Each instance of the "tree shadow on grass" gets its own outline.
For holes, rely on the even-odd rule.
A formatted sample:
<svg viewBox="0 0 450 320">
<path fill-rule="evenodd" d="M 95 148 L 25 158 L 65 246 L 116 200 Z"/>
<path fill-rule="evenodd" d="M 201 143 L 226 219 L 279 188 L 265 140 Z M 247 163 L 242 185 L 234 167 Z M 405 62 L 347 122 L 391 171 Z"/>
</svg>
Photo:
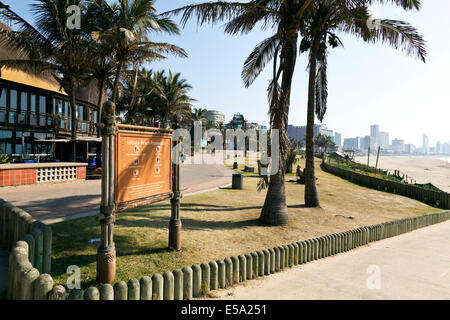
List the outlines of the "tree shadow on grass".
<svg viewBox="0 0 450 320">
<path fill-rule="evenodd" d="M 200 212 L 198 211 L 207 212 L 228 212 L 248 210 L 258 209 L 262 209 L 262 206 L 235 207 L 230 206 L 216 205 L 196 203 L 189 203 L 185 204 L 181 203 L 181 209 L 180 207 L 181 215 L 183 211 L 194 212 Z M 142 216 L 142 213 L 149 213 L 155 211 L 171 210 L 171 204 L 159 204 L 157 205 L 153 205 L 148 207 L 144 207 L 130 210 L 123 213 L 124 216 Z"/>
<path fill-rule="evenodd" d="M 266 226 L 258 219 L 254 219 L 238 221 L 219 221 L 209 220 L 207 221 L 181 217 L 183 230 L 195 231 L 198 230 L 229 230 L 242 228 L 256 226 Z M 131 220 L 125 219 L 120 219 L 116 221 L 116 225 L 125 227 L 155 228 L 168 228 L 169 224 L 169 220 L 167 216 L 150 216 L 146 217 L 140 217 L 140 219 Z"/>
</svg>

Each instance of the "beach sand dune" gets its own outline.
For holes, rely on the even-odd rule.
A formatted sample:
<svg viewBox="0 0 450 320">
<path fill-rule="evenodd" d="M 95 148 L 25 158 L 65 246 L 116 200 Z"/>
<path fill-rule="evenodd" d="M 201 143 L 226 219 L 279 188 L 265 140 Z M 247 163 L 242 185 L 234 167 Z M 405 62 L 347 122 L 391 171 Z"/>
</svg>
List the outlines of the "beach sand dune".
<svg viewBox="0 0 450 320">
<path fill-rule="evenodd" d="M 378 167 L 382 169 L 396 170 L 400 170 L 402 174 L 406 174 L 410 178 L 417 181 L 417 183 L 428 183 L 430 182 L 442 190 L 450 193 L 450 163 L 439 159 L 422 157 L 406 156 L 380 156 L 378 164 Z M 367 156 L 355 157 L 356 161 L 367 165 Z M 376 156 L 371 156 L 370 161 L 370 166 L 375 166 Z"/>
</svg>

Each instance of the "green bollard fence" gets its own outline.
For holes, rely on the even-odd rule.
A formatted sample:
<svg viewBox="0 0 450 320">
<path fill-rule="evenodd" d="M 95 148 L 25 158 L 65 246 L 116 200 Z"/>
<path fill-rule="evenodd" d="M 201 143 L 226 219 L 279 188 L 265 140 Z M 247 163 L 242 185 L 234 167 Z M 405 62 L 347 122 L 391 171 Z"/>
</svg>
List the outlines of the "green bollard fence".
<svg viewBox="0 0 450 320">
<path fill-rule="evenodd" d="M 193 297 L 200 297 L 202 294 L 202 272 L 201 268 L 198 264 L 194 264 L 192 267 L 193 273 Z"/>
<path fill-rule="evenodd" d="M 84 296 L 84 300 L 100 300 L 100 295 L 99 290 L 95 287 L 90 287 L 85 291 Z"/>
<path fill-rule="evenodd" d="M 157 273 L 152 276 L 152 300 L 163 300 L 164 298 L 164 281 L 163 276 L 159 273 Z"/>
<path fill-rule="evenodd" d="M 100 300 L 109 301 L 115 300 L 114 299 L 114 289 L 112 285 L 110 284 L 102 284 L 100 287 L 99 291 L 100 293 Z"/>
<path fill-rule="evenodd" d="M 151 277 L 147 276 L 143 276 L 139 281 L 140 289 L 140 300 L 152 300 L 152 294 L 153 296 L 152 289 L 152 281 Z"/>
<path fill-rule="evenodd" d="M 191 267 L 184 267 L 183 269 L 182 267 L 183 277 L 183 299 L 188 300 L 192 300 L 193 296 L 193 271 Z"/>
<path fill-rule="evenodd" d="M 49 300 L 57 300 L 62 301 L 67 299 L 67 294 L 66 289 L 65 287 L 61 285 L 56 285 L 49 294 L 48 299 Z"/>
<path fill-rule="evenodd" d="M 181 270 L 177 269 L 172 272 L 174 279 L 174 300 L 183 300 L 183 273 Z"/>
<path fill-rule="evenodd" d="M 163 279 L 164 285 L 163 283 L 164 288 L 163 292 L 164 298 L 164 300 L 174 300 L 174 277 L 172 272 L 165 272 L 163 275 Z"/>
<path fill-rule="evenodd" d="M 113 288 L 114 290 L 114 300 L 127 300 L 128 298 L 128 289 L 127 285 L 124 281 L 120 281 L 116 283 L 115 283 Z"/>
<path fill-rule="evenodd" d="M 140 284 L 138 280 L 134 278 L 132 279 L 130 279 L 127 284 L 128 290 L 128 300 L 140 300 Z"/>
</svg>

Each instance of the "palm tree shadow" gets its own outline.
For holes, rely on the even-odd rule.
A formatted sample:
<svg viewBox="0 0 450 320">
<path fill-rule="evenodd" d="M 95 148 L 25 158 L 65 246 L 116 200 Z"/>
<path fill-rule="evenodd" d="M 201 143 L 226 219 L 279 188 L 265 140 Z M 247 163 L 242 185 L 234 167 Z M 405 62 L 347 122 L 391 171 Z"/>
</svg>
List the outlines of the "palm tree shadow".
<svg viewBox="0 0 450 320">
<path fill-rule="evenodd" d="M 189 218 L 185 218 L 181 217 L 183 230 L 197 231 L 200 230 L 229 230 L 257 226 L 265 226 L 259 219 L 253 219 L 237 221 L 233 221 L 201 220 Z M 118 226 L 134 228 L 138 227 L 143 228 L 168 228 L 169 224 L 169 219 L 165 216 L 154 216 L 142 217 L 133 220 L 125 219 L 118 219 L 115 224 Z"/>
<path fill-rule="evenodd" d="M 287 207 L 292 209 L 301 208 L 307 208 L 305 204 L 300 204 L 302 205 L 288 205 Z"/>
</svg>

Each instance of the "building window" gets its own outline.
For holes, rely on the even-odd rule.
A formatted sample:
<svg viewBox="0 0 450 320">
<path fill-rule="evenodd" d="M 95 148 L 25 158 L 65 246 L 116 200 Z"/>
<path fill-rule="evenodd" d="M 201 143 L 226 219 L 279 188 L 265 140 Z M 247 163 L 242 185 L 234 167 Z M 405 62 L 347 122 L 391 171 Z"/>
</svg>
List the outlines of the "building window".
<svg viewBox="0 0 450 320">
<path fill-rule="evenodd" d="M 1 88 L 0 99 L 0 122 L 5 122 L 6 118 L 6 108 L 7 92 L 6 88 Z"/>
<path fill-rule="evenodd" d="M 12 147 L 11 143 L 12 139 L 12 131 L 6 130 L 0 130 L 0 154 L 7 154 L 11 155 L 12 153 Z"/>
<path fill-rule="evenodd" d="M 24 92 L 21 92 L 20 99 L 20 104 L 19 123 L 22 124 L 26 124 L 27 122 L 28 101 L 28 93 Z"/>
<path fill-rule="evenodd" d="M 31 94 L 30 97 L 30 125 L 34 125 L 33 126 L 37 125 L 36 105 L 36 96 L 35 94 Z"/>
<path fill-rule="evenodd" d="M 17 109 L 18 103 L 17 98 L 18 98 L 16 90 L 10 90 L 10 103 L 9 118 L 8 122 L 12 124 L 14 124 L 16 123 L 17 115 Z"/>
<path fill-rule="evenodd" d="M 47 100 L 45 96 L 40 96 L 39 99 L 39 108 L 40 118 L 39 122 L 40 126 L 45 126 L 46 124 L 46 104 Z"/>
</svg>

